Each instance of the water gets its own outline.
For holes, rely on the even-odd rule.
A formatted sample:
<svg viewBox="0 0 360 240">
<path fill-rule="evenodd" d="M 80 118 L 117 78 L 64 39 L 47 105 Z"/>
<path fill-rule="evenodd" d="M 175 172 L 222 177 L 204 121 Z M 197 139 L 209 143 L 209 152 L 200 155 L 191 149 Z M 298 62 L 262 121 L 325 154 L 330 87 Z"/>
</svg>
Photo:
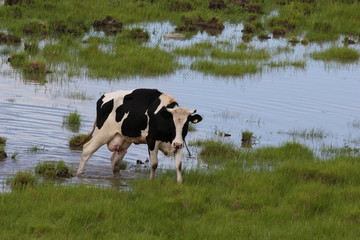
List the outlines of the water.
<svg viewBox="0 0 360 240">
<path fill-rule="evenodd" d="M 12 69 L 6 61 L 8 55 L 3 55 L 0 67 L 0 136 L 7 137 L 6 151 L 10 156 L 14 153 L 19 153 L 15 159 L 8 158 L 0 162 L 0 180 L 21 170 L 30 170 L 40 162 L 62 160 L 76 170 L 81 155 L 80 151 L 69 150 L 68 139 L 75 134 L 62 126 L 63 118 L 68 113 L 76 110 L 82 116 L 81 134 L 91 131 L 95 115 L 95 102 L 103 93 L 123 89 L 146 88 L 156 88 L 173 96 L 182 106 L 196 109 L 205 119 L 196 126 L 197 131 L 190 133 L 186 140 L 206 139 L 215 137 L 214 132 L 219 131 L 228 133 L 232 136 L 223 140 L 240 144 L 242 130 L 251 130 L 258 139 L 256 147 L 270 145 L 274 146 L 293 139 L 289 132 L 309 130 L 317 130 L 325 134 L 324 138 L 296 139 L 316 150 L 324 145 L 340 147 L 346 145 L 359 148 L 360 136 L 360 100 L 359 96 L 360 84 L 360 63 L 347 64 L 325 63 L 321 61 L 313 61 L 308 56 L 309 52 L 327 48 L 329 44 L 312 44 L 307 46 L 296 45 L 290 53 L 282 53 L 273 59 L 307 60 L 305 70 L 291 67 L 272 69 L 265 66 L 262 73 L 240 77 L 216 77 L 191 70 L 187 67 L 167 76 L 148 78 L 133 77 L 125 80 L 113 81 L 83 77 L 54 76 L 45 84 L 27 80 L 18 72 Z M 169 51 L 177 47 L 186 46 L 199 42 L 208 41 L 214 43 L 229 41 L 225 48 L 234 48 L 241 40 L 242 25 L 227 24 L 223 33 L 217 36 L 209 36 L 205 33 L 199 33 L 189 40 L 167 40 L 162 37 L 173 31 L 175 27 L 166 23 L 147 23 L 136 25 L 147 29 L 151 37 L 146 45 L 150 47 L 159 47 Z M 104 145 L 89 161 L 85 168 L 85 179 L 72 178 L 71 182 L 85 182 L 97 184 L 111 184 L 112 174 L 109 158 L 111 154 Z M 139 177 L 135 172 L 137 160 L 145 161 L 148 156 L 146 145 L 132 145 L 124 159 L 129 165 L 129 170 L 123 173 L 123 180 Z M 288 46 L 287 41 L 279 38 L 263 42 L 254 40 L 251 44 L 257 48 L 262 47 L 269 49 Z M 189 169 L 203 164 L 197 157 L 184 158 L 184 166 Z M 174 168 L 174 161 L 159 154 L 159 168 Z M 74 92 L 84 92 L 92 99 L 84 100 L 69 99 L 67 95 Z M 194 59 L 180 57 L 179 60 L 188 67 Z M 43 147 L 44 151 L 30 152 L 28 149 L 34 146 Z M 190 149 L 195 156 L 198 149 Z M 358 45 L 352 47 L 360 50 Z M 139 168 L 147 168 L 146 164 Z"/>
</svg>

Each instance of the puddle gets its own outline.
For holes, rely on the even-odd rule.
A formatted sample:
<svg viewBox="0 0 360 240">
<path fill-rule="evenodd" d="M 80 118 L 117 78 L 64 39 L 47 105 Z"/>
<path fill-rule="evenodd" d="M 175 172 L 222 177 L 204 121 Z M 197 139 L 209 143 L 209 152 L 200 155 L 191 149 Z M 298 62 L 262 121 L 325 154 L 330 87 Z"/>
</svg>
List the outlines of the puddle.
<svg viewBox="0 0 360 240">
<path fill-rule="evenodd" d="M 70 112 L 76 110 L 82 117 L 81 133 L 88 133 L 92 128 L 95 112 L 95 102 L 103 93 L 123 89 L 146 88 L 156 88 L 173 96 L 183 106 L 195 109 L 205 119 L 196 126 L 197 131 L 189 133 L 187 141 L 212 138 L 216 130 L 232 134 L 223 141 L 231 141 L 241 145 L 241 131 L 251 130 L 258 139 L 256 146 L 277 145 L 294 139 L 293 135 L 285 133 L 293 130 L 320 129 L 325 137 L 308 139 L 295 136 L 297 141 L 305 144 L 316 150 L 324 145 L 328 145 L 341 147 L 345 144 L 359 148 L 360 130 L 358 126 L 360 121 L 360 63 L 344 64 L 326 63 L 309 59 L 308 54 L 315 50 L 325 49 L 329 44 L 312 44 L 305 46 L 298 44 L 290 52 L 277 55 L 273 60 L 281 59 L 302 60 L 306 61 L 306 66 L 303 70 L 291 67 L 274 69 L 266 68 L 259 74 L 240 77 L 216 77 L 191 70 L 188 66 L 192 59 L 180 57 L 179 61 L 184 62 L 186 67 L 167 76 L 142 78 L 136 77 L 115 81 L 77 77 L 58 76 L 45 84 L 24 80 L 20 73 L 12 69 L 6 61 L 7 55 L 1 55 L 0 72 L 0 136 L 7 137 L 6 150 L 9 156 L 18 153 L 15 160 L 8 158 L 0 162 L 0 173 L 1 179 L 20 170 L 27 170 L 44 161 L 62 161 L 76 168 L 82 152 L 70 150 L 68 146 L 68 139 L 75 134 L 62 127 L 63 117 Z M 205 33 L 198 33 L 190 39 L 182 40 L 166 39 L 162 36 L 173 32 L 176 27 L 167 22 L 138 24 L 135 26 L 145 28 L 150 34 L 150 40 L 145 45 L 170 51 L 178 47 L 188 46 L 200 42 L 229 42 L 227 48 L 232 48 L 241 42 L 242 24 L 226 24 L 223 32 L 217 36 L 210 36 Z M 74 178 L 71 182 L 83 181 L 98 184 L 111 184 L 110 153 L 105 146 L 95 153 L 84 170 L 89 175 L 81 180 Z M 148 156 L 146 145 L 132 145 L 124 160 L 134 167 L 137 160 L 145 161 Z M 283 39 L 273 39 L 265 41 L 255 40 L 250 43 L 257 48 L 272 49 L 291 46 Z M 159 154 L 159 168 L 175 168 L 174 161 Z M 184 160 L 184 168 L 193 168 L 203 164 L 196 157 Z M 66 97 L 69 92 L 84 92 L 90 98 L 83 100 L 70 99 Z M 31 152 L 27 150 L 34 146 L 42 147 L 44 151 Z M 191 148 L 194 156 L 198 150 Z M 359 50 L 359 44 L 351 47 Z"/>
</svg>

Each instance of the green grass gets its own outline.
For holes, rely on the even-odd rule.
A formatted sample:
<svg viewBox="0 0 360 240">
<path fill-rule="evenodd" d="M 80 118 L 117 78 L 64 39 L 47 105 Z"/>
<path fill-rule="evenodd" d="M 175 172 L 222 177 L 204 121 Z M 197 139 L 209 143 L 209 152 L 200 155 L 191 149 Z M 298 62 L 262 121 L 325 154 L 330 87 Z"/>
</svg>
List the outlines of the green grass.
<svg viewBox="0 0 360 240">
<path fill-rule="evenodd" d="M 257 49 L 252 48 L 245 50 L 229 51 L 224 51 L 220 49 L 215 49 L 211 51 L 211 57 L 219 59 L 223 59 L 244 60 L 266 60 L 270 58 L 270 55 L 266 49 Z"/>
<path fill-rule="evenodd" d="M 35 176 L 31 173 L 29 172 L 19 171 L 19 172 L 15 174 L 12 178 L 8 179 L 8 183 L 9 183 L 13 190 L 21 190 L 27 187 L 31 186 L 35 186 L 38 182 L 38 181 Z"/>
<path fill-rule="evenodd" d="M 47 148 L 38 146 L 34 146 L 29 148 L 28 147 L 28 152 L 35 152 L 42 151 L 46 151 L 46 149 Z"/>
<path fill-rule="evenodd" d="M 211 43 L 207 42 L 203 42 L 201 43 L 197 43 L 187 47 L 177 48 L 173 50 L 173 53 L 183 56 L 198 57 L 204 57 L 210 53 L 210 51 L 213 47 L 213 45 Z"/>
<path fill-rule="evenodd" d="M 260 72 L 261 72 L 262 68 L 260 67 L 255 63 L 227 63 L 229 64 L 223 63 L 216 63 L 213 61 L 197 61 L 191 65 L 191 69 L 203 72 L 206 74 L 212 74 L 218 76 L 243 76 L 249 74 L 254 74 Z"/>
<path fill-rule="evenodd" d="M 81 115 L 76 112 L 78 111 L 76 111 L 68 114 L 63 117 L 63 126 L 65 126 L 70 130 L 73 132 L 78 132 L 80 128 L 81 124 Z"/>
<path fill-rule="evenodd" d="M 99 48 L 98 44 L 90 44 L 79 51 L 80 65 L 87 68 L 90 76 L 96 77 L 109 78 L 107 79 L 126 77 L 134 75 L 145 76 L 154 76 L 168 74 L 172 73 L 179 65 L 174 61 L 173 56 L 160 49 L 145 47 L 133 42 L 120 40 L 114 44 L 112 52 L 105 52 Z"/>
<path fill-rule="evenodd" d="M 323 131 L 325 130 L 320 129 L 313 128 L 309 129 L 294 129 L 287 131 L 289 132 L 283 132 L 281 131 L 278 133 L 283 134 L 287 134 L 295 138 L 295 137 L 299 137 L 305 139 L 322 139 L 327 137 L 327 133 Z"/>
<path fill-rule="evenodd" d="M 0 145 L 6 145 L 7 139 L 6 137 L 0 136 Z"/>
<path fill-rule="evenodd" d="M 304 69 L 306 66 L 306 62 L 304 61 L 289 61 L 280 60 L 276 61 L 272 61 L 267 64 L 269 67 L 274 68 L 285 68 L 290 66 L 298 68 L 300 68 Z"/>
<path fill-rule="evenodd" d="M 53 180 L 53 179 L 64 178 L 69 178 L 73 176 L 72 170 L 67 167 L 63 161 L 59 161 L 57 162 L 44 162 L 36 166 L 35 171 L 36 174 L 43 177 L 43 178 Z"/>
<path fill-rule="evenodd" d="M 89 96 L 86 92 L 82 91 L 74 91 L 70 92 L 65 96 L 69 99 L 82 100 L 82 101 L 89 100 L 93 100 L 93 97 Z"/>
<path fill-rule="evenodd" d="M 360 53 L 356 50 L 346 47 L 332 47 L 324 51 L 319 51 L 311 53 L 310 55 L 313 59 L 318 60 L 331 61 L 344 62 L 342 63 L 351 62 L 355 62 L 359 60 L 360 58 Z"/>
<path fill-rule="evenodd" d="M 2 160 L 6 158 L 7 158 L 7 154 L 4 146 L 0 145 L 0 160 Z"/>
<path fill-rule="evenodd" d="M 324 161 L 317 160 L 307 148 L 298 144 L 290 143 L 282 146 L 262 148 L 244 152 L 246 158 L 238 158 L 239 151 L 219 168 L 185 171 L 184 176 L 185 182 L 182 186 L 176 184 L 174 171 L 163 174 L 153 181 L 147 179 L 131 181 L 131 191 L 120 191 L 110 188 L 98 188 L 86 186 L 73 187 L 69 186 L 39 185 L 0 195 L 0 223 L 2 227 L 0 239 L 71 239 L 75 237 L 81 239 L 239 239 L 356 239 L 358 235 L 358 222 L 360 218 L 360 210 L 358 202 L 360 196 L 359 185 L 360 164 L 359 157 L 341 156 Z M 261 170 L 255 167 L 244 167 L 244 163 L 249 160 L 256 159 L 257 166 L 262 166 L 270 161 L 278 164 L 270 170 Z"/>
<path fill-rule="evenodd" d="M 81 150 L 82 148 L 82 147 L 81 143 L 86 140 L 86 139 L 88 135 L 86 134 L 80 134 L 72 136 L 69 140 L 69 145 L 70 149 L 77 150 Z"/>
</svg>

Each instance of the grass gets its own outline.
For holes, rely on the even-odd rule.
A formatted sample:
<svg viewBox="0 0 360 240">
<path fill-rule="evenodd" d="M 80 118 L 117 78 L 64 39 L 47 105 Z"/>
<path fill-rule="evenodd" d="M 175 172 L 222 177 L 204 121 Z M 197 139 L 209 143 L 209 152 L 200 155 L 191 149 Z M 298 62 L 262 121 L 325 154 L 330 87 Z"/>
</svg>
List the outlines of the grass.
<svg viewBox="0 0 360 240">
<path fill-rule="evenodd" d="M 301 130 L 293 129 L 285 133 L 286 134 L 293 137 L 299 137 L 305 139 L 322 139 L 327 137 L 327 135 L 323 130 L 319 129 L 312 128 L 310 129 L 303 129 Z M 279 132 L 279 133 L 283 133 L 285 132 Z"/>
<path fill-rule="evenodd" d="M 73 91 L 75 92 L 70 92 L 65 96 L 69 99 L 76 99 L 84 101 L 87 100 L 93 100 L 93 97 L 89 96 L 86 92 L 82 91 Z"/>
<path fill-rule="evenodd" d="M 216 63 L 213 61 L 197 61 L 191 65 L 191 69 L 203 72 L 206 74 L 212 74 L 218 76 L 243 76 L 249 74 L 254 74 L 260 72 L 261 72 L 262 68 L 260 67 L 255 63 L 227 63 L 229 64 L 223 63 Z"/>
<path fill-rule="evenodd" d="M 266 49 L 257 49 L 251 48 L 244 51 L 245 50 L 229 51 L 223 51 L 220 49 L 215 49 L 211 51 L 211 57 L 219 59 L 223 59 L 244 60 L 266 60 L 270 58 L 270 55 Z"/>
<path fill-rule="evenodd" d="M 69 145 L 70 149 L 77 150 L 81 150 L 82 148 L 81 142 L 82 143 L 86 139 L 88 135 L 86 134 L 80 134 L 72 136 L 69 140 Z"/>
<path fill-rule="evenodd" d="M 7 154 L 4 146 L 0 145 L 0 160 L 2 160 L 6 158 L 7 158 Z"/>
<path fill-rule="evenodd" d="M 360 58 L 360 53 L 357 51 L 353 49 L 346 47 L 332 47 L 324 51 L 319 51 L 311 53 L 310 55 L 313 59 L 318 60 L 331 61 L 335 61 L 344 63 L 351 62 L 355 62 L 359 60 Z"/>
<path fill-rule="evenodd" d="M 6 145 L 7 139 L 6 137 L 0 136 L 0 145 Z"/>
<path fill-rule="evenodd" d="M 359 185 L 360 164 L 359 157 L 341 156 L 324 161 L 317 160 L 308 148 L 296 143 L 290 143 L 277 147 L 268 147 L 250 151 L 236 150 L 234 155 L 219 168 L 213 168 L 206 171 L 200 170 L 184 171 L 185 184 L 176 185 L 173 171 L 160 175 L 155 181 L 143 180 L 130 181 L 131 191 L 118 191 L 111 188 L 98 188 L 86 186 L 73 187 L 69 186 L 40 185 L 22 188 L 22 190 L 0 195 L 1 230 L 0 235 L 1 239 L 56 239 L 60 237 L 64 239 L 71 239 L 75 236 L 83 239 L 236 239 L 356 239 L 358 235 L 357 227 L 360 216 L 358 201 L 360 196 Z M 278 163 L 271 171 L 262 171 L 257 168 L 246 168 L 243 163 L 249 160 L 257 159 L 257 165 L 261 166 L 269 162 Z M 221 152 L 212 157 L 222 158 Z M 243 155 L 247 158 L 237 158 Z"/>
<path fill-rule="evenodd" d="M 268 63 L 268 66 L 272 68 L 285 68 L 289 66 L 296 67 L 296 68 L 300 68 L 304 69 L 306 66 L 306 62 L 304 61 L 287 61 L 279 60 L 277 61 L 272 61 Z"/>
<path fill-rule="evenodd" d="M 243 131 L 242 133 L 242 137 L 241 142 L 242 142 L 241 146 L 244 147 L 252 147 L 252 145 L 254 145 L 256 141 L 256 137 L 254 136 L 253 132 L 249 131 Z"/>
<path fill-rule="evenodd" d="M 78 111 L 76 111 L 68 114 L 63 117 L 63 126 L 65 126 L 70 130 L 73 132 L 78 132 L 80 128 L 81 124 L 81 115 L 76 112 Z"/>
<path fill-rule="evenodd" d="M 37 180 L 33 175 L 33 174 L 29 172 L 20 171 L 7 181 L 11 186 L 13 190 L 21 190 L 25 188 L 30 186 L 34 186 L 37 184 Z"/>
<path fill-rule="evenodd" d="M 136 43 L 121 40 L 116 43 L 111 52 L 105 52 L 100 49 L 98 44 L 90 44 L 84 48 L 79 52 L 80 64 L 89 70 L 89 75 L 93 77 L 100 77 L 110 79 L 130 76 L 134 75 L 145 76 L 154 76 L 168 74 L 172 73 L 179 65 L 174 61 L 173 56 L 160 49 L 144 47 Z"/>
<path fill-rule="evenodd" d="M 63 161 L 58 161 L 57 163 L 53 162 L 44 162 L 36 166 L 35 171 L 36 174 L 41 176 L 45 178 L 45 179 L 49 179 L 51 180 L 61 178 L 69 178 L 73 176 L 72 170 L 68 168 Z"/>
<path fill-rule="evenodd" d="M 46 151 L 46 149 L 47 148 L 38 146 L 35 146 L 28 148 L 28 151 L 31 152 Z"/>
</svg>

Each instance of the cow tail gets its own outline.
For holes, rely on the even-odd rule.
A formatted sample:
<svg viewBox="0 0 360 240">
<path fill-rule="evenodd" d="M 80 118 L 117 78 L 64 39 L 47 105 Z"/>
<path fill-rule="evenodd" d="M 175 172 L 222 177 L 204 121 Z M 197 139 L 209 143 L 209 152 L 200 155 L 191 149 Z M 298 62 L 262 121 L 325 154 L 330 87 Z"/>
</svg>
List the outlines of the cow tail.
<svg viewBox="0 0 360 240">
<path fill-rule="evenodd" d="M 92 131 L 86 135 L 86 136 L 81 142 L 77 144 L 77 147 L 81 147 L 82 146 L 86 143 L 91 140 L 92 136 L 92 135 L 94 132 L 97 120 L 96 118 L 93 125 Z"/>
</svg>

